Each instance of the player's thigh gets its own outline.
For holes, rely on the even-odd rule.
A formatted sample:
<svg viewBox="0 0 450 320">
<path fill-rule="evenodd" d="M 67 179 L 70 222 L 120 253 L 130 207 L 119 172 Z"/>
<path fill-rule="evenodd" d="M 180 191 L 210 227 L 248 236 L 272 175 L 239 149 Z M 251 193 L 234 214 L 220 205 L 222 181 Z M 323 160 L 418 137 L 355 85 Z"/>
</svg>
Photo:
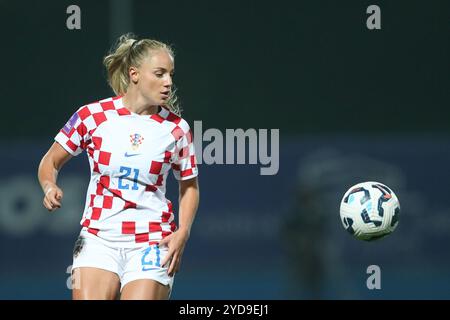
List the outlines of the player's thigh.
<svg viewBox="0 0 450 320">
<path fill-rule="evenodd" d="M 117 274 L 106 270 L 93 267 L 80 267 L 73 269 L 72 274 L 73 279 L 72 298 L 75 300 L 112 300 L 117 298 L 120 287 L 120 280 Z"/>
<path fill-rule="evenodd" d="M 140 280 L 135 280 L 128 283 L 124 286 L 121 292 L 121 300 L 167 300 L 169 297 L 170 288 L 169 285 L 164 285 L 157 281 L 149 279 L 138 279 Z"/>
</svg>

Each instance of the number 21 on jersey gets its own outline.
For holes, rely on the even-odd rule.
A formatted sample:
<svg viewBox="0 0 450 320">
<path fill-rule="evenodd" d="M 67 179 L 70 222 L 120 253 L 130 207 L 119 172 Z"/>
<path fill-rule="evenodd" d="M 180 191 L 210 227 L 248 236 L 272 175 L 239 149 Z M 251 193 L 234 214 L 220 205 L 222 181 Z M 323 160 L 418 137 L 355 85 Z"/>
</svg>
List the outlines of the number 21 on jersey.
<svg viewBox="0 0 450 320">
<path fill-rule="evenodd" d="M 118 188 L 124 190 L 129 190 L 131 186 L 131 190 L 138 190 L 138 183 L 137 183 L 139 175 L 139 169 L 132 168 L 124 166 L 120 166 L 120 173 L 124 173 L 119 178 Z M 126 180 L 128 181 L 123 181 Z"/>
</svg>

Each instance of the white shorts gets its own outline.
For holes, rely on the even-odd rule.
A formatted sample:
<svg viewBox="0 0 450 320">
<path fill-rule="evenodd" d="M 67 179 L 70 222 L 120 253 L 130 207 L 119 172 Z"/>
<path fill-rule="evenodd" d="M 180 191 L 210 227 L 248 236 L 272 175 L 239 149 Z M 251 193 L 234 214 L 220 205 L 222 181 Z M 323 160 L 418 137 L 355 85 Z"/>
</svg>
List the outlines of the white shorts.
<svg viewBox="0 0 450 320">
<path fill-rule="evenodd" d="M 166 246 L 160 247 L 156 244 L 149 246 L 134 248 L 116 248 L 105 244 L 97 239 L 80 235 L 75 245 L 74 250 L 72 269 L 83 267 L 93 267 L 103 269 L 117 274 L 121 283 L 120 291 L 128 283 L 135 280 L 144 279 L 151 279 L 169 287 L 169 296 L 172 289 L 174 277 L 170 277 L 167 272 L 167 267 L 160 266 L 169 250 Z"/>
</svg>

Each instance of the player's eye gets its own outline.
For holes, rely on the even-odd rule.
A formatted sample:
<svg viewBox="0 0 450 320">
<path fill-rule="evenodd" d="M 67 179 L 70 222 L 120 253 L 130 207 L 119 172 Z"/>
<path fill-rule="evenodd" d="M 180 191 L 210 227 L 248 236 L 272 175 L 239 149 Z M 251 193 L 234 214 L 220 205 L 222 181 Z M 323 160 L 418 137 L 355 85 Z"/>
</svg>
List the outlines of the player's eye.
<svg viewBox="0 0 450 320">
<path fill-rule="evenodd" d="M 161 73 L 155 73 L 155 75 L 159 78 L 160 78 L 164 75 Z"/>
</svg>

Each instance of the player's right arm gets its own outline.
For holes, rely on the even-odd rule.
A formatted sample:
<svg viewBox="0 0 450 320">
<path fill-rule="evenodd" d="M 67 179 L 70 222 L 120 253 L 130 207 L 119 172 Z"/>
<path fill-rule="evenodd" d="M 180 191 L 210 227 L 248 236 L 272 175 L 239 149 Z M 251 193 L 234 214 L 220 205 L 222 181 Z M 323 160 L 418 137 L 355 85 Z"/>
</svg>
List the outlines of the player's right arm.
<svg viewBox="0 0 450 320">
<path fill-rule="evenodd" d="M 68 160 L 72 158 L 72 155 L 67 151 L 58 143 L 55 141 L 48 151 L 41 160 L 38 170 L 38 178 L 44 194 L 43 204 L 49 211 L 53 211 L 61 207 L 61 201 L 63 196 L 63 192 L 56 184 L 58 173 L 62 167 Z"/>
</svg>

